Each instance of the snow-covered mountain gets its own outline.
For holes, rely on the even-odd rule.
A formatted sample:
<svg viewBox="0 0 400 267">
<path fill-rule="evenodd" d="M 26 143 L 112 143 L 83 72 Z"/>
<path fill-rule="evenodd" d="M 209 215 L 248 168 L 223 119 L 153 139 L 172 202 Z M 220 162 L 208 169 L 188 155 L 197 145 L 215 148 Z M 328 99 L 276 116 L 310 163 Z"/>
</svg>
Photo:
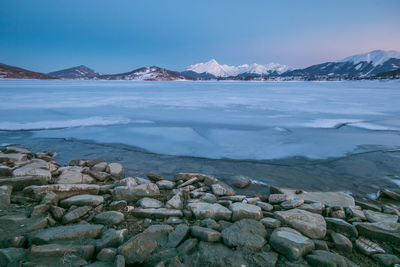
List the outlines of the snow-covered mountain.
<svg viewBox="0 0 400 267">
<path fill-rule="evenodd" d="M 387 61 L 392 58 L 395 58 L 400 59 L 400 51 L 388 50 L 390 51 L 380 50 L 376 50 L 369 52 L 355 55 L 348 57 L 338 61 L 336 62 L 352 62 L 355 64 L 362 62 L 367 62 L 367 63 L 371 62 L 373 66 L 381 65 Z"/>
<path fill-rule="evenodd" d="M 180 73 L 155 66 L 150 67 L 145 67 L 131 71 L 126 73 L 116 74 L 105 75 L 99 76 L 99 79 L 112 80 L 142 80 L 146 81 L 163 80 L 176 80 L 185 79 L 185 77 Z"/>
<path fill-rule="evenodd" d="M 250 74 L 266 75 L 273 74 L 278 75 L 292 69 L 290 67 L 276 63 L 272 63 L 265 65 L 257 64 L 257 63 L 234 66 L 224 64 L 224 65 L 219 64 L 215 59 L 209 61 L 204 63 L 199 63 L 191 65 L 187 68 L 187 71 L 192 71 L 200 74 L 207 73 L 213 75 L 217 77 L 227 77 L 240 75 L 245 73 Z"/>
<path fill-rule="evenodd" d="M 92 79 L 100 76 L 101 74 L 83 65 L 78 66 L 70 68 L 53 72 L 48 73 L 48 75 L 54 77 L 62 79 Z"/>
</svg>

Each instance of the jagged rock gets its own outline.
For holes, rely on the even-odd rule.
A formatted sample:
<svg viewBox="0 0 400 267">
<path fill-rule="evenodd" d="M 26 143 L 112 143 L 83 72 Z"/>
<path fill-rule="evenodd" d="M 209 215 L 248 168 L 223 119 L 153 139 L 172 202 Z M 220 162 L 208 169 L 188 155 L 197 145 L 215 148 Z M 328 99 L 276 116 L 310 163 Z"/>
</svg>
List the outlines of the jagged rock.
<svg viewBox="0 0 400 267">
<path fill-rule="evenodd" d="M 2 206 L 6 206 L 10 204 L 10 198 L 12 190 L 12 187 L 7 185 L 2 185 L 4 186 L 0 186 L 0 207 Z"/>
<path fill-rule="evenodd" d="M 270 238 L 269 242 L 274 249 L 283 255 L 290 260 L 297 260 L 306 254 L 314 249 L 314 242 L 297 231 L 293 229 L 285 227 L 281 228 L 276 228 L 273 232 Z"/>
<path fill-rule="evenodd" d="M 118 248 L 118 253 L 124 256 L 126 264 L 130 264 L 141 263 L 158 247 L 157 242 L 153 241 L 144 233 L 139 233 L 141 234 L 136 235 L 130 239 Z"/>
<path fill-rule="evenodd" d="M 242 247 L 257 250 L 262 248 L 266 242 L 265 238 L 267 233 L 263 224 L 255 220 L 249 219 L 243 219 L 233 224 L 222 231 L 222 238 L 225 245 L 232 247 Z"/>
<path fill-rule="evenodd" d="M 313 239 L 321 239 L 325 237 L 326 231 L 326 223 L 324 219 L 321 215 L 302 210 L 298 209 L 294 209 L 292 210 L 282 211 L 278 211 L 273 214 L 277 217 L 276 218 L 295 229 L 299 231 L 303 234 Z"/>
<path fill-rule="evenodd" d="M 274 204 L 279 204 L 285 201 L 291 200 L 295 198 L 291 195 L 287 194 L 270 194 L 269 199 L 268 198 L 269 203 Z"/>
<path fill-rule="evenodd" d="M 355 243 L 358 250 L 364 254 L 369 255 L 371 255 L 379 253 L 385 253 L 385 252 L 380 246 L 373 242 L 365 238 L 361 237 L 357 239 Z"/>
<path fill-rule="evenodd" d="M 118 163 L 110 163 L 107 168 L 107 172 L 109 172 L 111 176 L 112 176 L 118 179 L 124 178 L 124 169 L 122 165 Z"/>
<path fill-rule="evenodd" d="M 61 201 L 60 202 L 60 206 L 65 208 L 69 208 L 71 206 L 90 206 L 95 207 L 103 203 L 104 201 L 104 196 L 83 194 L 84 195 L 78 195 L 70 197 Z"/>
<path fill-rule="evenodd" d="M 306 210 L 307 211 L 318 214 L 322 214 L 323 209 L 324 211 L 325 205 L 323 204 L 318 202 L 314 202 L 316 203 L 304 204 L 298 207 L 298 209 Z"/>
<path fill-rule="evenodd" d="M 84 224 L 77 224 L 75 225 L 61 226 L 40 230 L 28 234 L 28 238 L 31 243 L 39 245 L 44 244 L 50 243 L 55 241 L 70 240 L 78 240 L 96 238 L 102 234 L 104 228 L 102 225 Z"/>
<path fill-rule="evenodd" d="M 141 184 L 134 187 L 123 186 L 115 187 L 113 191 L 113 193 L 115 200 L 135 201 L 141 198 L 146 197 L 152 197 L 160 195 L 160 193 L 159 189 L 156 184 L 150 183 L 148 184 Z"/>
<path fill-rule="evenodd" d="M 385 188 L 381 189 L 381 191 L 382 195 L 392 199 L 395 200 L 400 201 L 400 194 L 398 193 Z"/>
<path fill-rule="evenodd" d="M 92 167 L 90 168 L 94 171 L 98 172 L 102 172 L 106 171 L 107 166 L 107 162 L 100 162 L 96 164 Z"/>
<path fill-rule="evenodd" d="M 236 221 L 247 218 L 252 219 L 258 220 L 262 218 L 263 214 L 260 207 L 250 204 L 248 204 L 236 202 L 237 203 L 232 203 L 229 208 L 232 212 L 232 221 Z"/>
<path fill-rule="evenodd" d="M 99 251 L 104 248 L 111 247 L 117 247 L 124 243 L 124 241 L 128 234 L 128 231 L 125 229 L 118 230 L 118 231 L 114 229 L 109 229 L 105 231 L 104 231 L 100 239 L 97 239 L 95 243 L 96 251 Z"/>
<path fill-rule="evenodd" d="M 151 198 L 147 198 L 147 197 L 139 200 L 138 203 L 141 207 L 146 209 L 147 208 L 160 208 L 164 205 L 163 204 L 161 201 Z"/>
<path fill-rule="evenodd" d="M 162 208 L 156 209 L 155 208 L 145 209 L 136 208 L 131 211 L 131 214 L 134 216 L 148 218 L 157 218 L 176 217 L 182 217 L 183 215 L 182 211 L 181 210 L 173 209 Z"/>
<path fill-rule="evenodd" d="M 50 209 L 49 209 L 53 217 L 57 220 L 61 220 L 65 213 L 65 209 L 62 208 L 57 206 L 51 206 Z"/>
<path fill-rule="evenodd" d="M 259 221 L 265 226 L 263 227 L 270 228 L 276 228 L 280 227 L 281 223 L 279 220 L 272 218 L 270 218 L 266 217 L 268 218 L 264 218 Z"/>
<path fill-rule="evenodd" d="M 281 207 L 285 209 L 292 209 L 300 206 L 305 203 L 303 199 L 299 199 L 293 198 L 295 199 L 285 201 L 280 204 Z"/>
<path fill-rule="evenodd" d="M 175 247 L 179 246 L 182 242 L 187 236 L 189 231 L 189 227 L 185 224 L 180 224 L 171 232 L 169 233 L 168 238 L 167 247 Z"/>
<path fill-rule="evenodd" d="M 177 188 L 181 188 L 192 184 L 196 182 L 197 180 L 198 182 L 198 178 L 196 177 L 194 177 L 177 186 Z"/>
<path fill-rule="evenodd" d="M 336 267 L 348 267 L 348 266 L 344 257 L 334 253 L 328 251 L 320 250 L 314 250 L 308 255 L 306 257 L 307 262 L 312 266 L 321 267 L 319 266 Z"/>
<path fill-rule="evenodd" d="M 387 214 L 379 212 L 368 210 L 364 210 L 364 213 L 368 221 L 373 223 L 378 222 L 393 223 L 397 223 L 399 216 L 390 214 Z"/>
<path fill-rule="evenodd" d="M 20 266 L 20 262 L 24 259 L 28 251 L 22 248 L 6 248 L 4 249 L 0 249 L 0 266 Z"/>
<path fill-rule="evenodd" d="M 168 239 L 169 233 L 173 231 L 174 229 L 172 226 L 168 225 L 158 224 L 160 225 L 152 225 L 147 228 L 143 233 L 147 235 L 151 240 L 155 241 L 158 245 L 159 246 L 166 246 Z"/>
<path fill-rule="evenodd" d="M 59 199 L 62 199 L 77 195 L 88 194 L 93 195 L 97 195 L 99 191 L 99 185 L 77 184 L 52 184 L 50 185 L 35 186 L 30 186 L 26 187 L 23 191 L 25 195 L 31 197 L 35 199 L 40 199 L 48 192 L 52 192 L 56 193 Z"/>
<path fill-rule="evenodd" d="M 7 153 L 9 154 L 1 153 L 0 151 L 0 162 L 13 162 L 13 163 L 25 161 L 27 160 L 27 156 L 26 154 L 14 153 Z"/>
<path fill-rule="evenodd" d="M 36 161 L 38 162 L 33 162 L 16 169 L 13 172 L 13 176 L 17 177 L 32 176 L 37 176 L 45 178 L 47 182 L 51 180 L 52 176 L 50 170 L 50 164 L 44 161 Z"/>
<path fill-rule="evenodd" d="M 216 203 L 218 201 L 216 196 L 213 194 L 209 193 L 205 193 L 204 195 L 200 197 L 201 200 L 208 203 Z"/>
<path fill-rule="evenodd" d="M 30 258 L 49 257 L 61 257 L 67 254 L 71 255 L 75 255 L 80 257 L 86 260 L 92 259 L 94 252 L 94 245 L 82 245 L 60 244 L 46 244 L 44 245 L 38 245 L 40 246 L 32 245 L 30 252 Z"/>
<path fill-rule="evenodd" d="M 376 204 L 378 203 L 373 203 L 369 201 L 357 200 L 356 199 L 355 204 L 366 210 L 372 210 L 380 212 L 382 210 L 380 205 Z M 353 204 L 352 206 L 354 206 Z"/>
<path fill-rule="evenodd" d="M 112 248 L 104 248 L 97 254 L 96 258 L 101 261 L 106 262 L 113 262 L 115 258 L 117 251 L 116 253 L 116 249 Z"/>
<path fill-rule="evenodd" d="M 238 188 L 244 188 L 251 184 L 251 180 L 249 178 L 242 176 L 234 176 L 232 179 L 232 185 L 233 185 Z"/>
<path fill-rule="evenodd" d="M 273 210 L 273 206 L 270 204 L 265 202 L 257 201 L 256 204 L 258 206 L 264 211 L 267 211 L 268 212 Z"/>
<path fill-rule="evenodd" d="M 179 254 L 181 255 L 185 255 L 190 253 L 196 246 L 198 244 L 198 240 L 195 238 L 190 238 L 192 239 L 188 239 L 180 245 L 179 246 L 177 249 Z"/>
<path fill-rule="evenodd" d="M 31 211 L 29 216 L 32 218 L 38 217 L 42 217 L 47 213 L 49 209 L 49 205 L 47 204 L 40 204 L 35 206 L 34 206 Z"/>
<path fill-rule="evenodd" d="M 203 241 L 210 242 L 215 242 L 219 241 L 221 237 L 221 233 L 212 229 L 198 226 L 193 226 L 190 228 L 190 232 L 193 237 L 196 237 Z"/>
<path fill-rule="evenodd" d="M 326 217 L 325 220 L 327 224 L 327 228 L 339 233 L 340 233 L 348 237 L 356 237 L 358 236 L 358 232 L 355 226 L 341 219 L 336 218 L 332 218 Z"/>
<path fill-rule="evenodd" d="M 395 255 L 391 254 L 375 254 L 372 256 L 374 260 L 375 260 L 382 266 L 389 267 L 396 266 L 396 264 L 400 264 L 400 258 Z"/>
<path fill-rule="evenodd" d="M 235 191 L 229 186 L 221 182 L 220 183 L 212 184 L 211 187 L 213 194 L 219 196 L 231 196 L 235 195 Z"/>
<path fill-rule="evenodd" d="M 167 180 L 159 180 L 161 181 L 157 181 L 156 183 L 159 188 L 159 189 L 164 190 L 169 190 L 174 188 L 175 186 L 175 182 Z"/>
<path fill-rule="evenodd" d="M 214 204 L 199 202 L 195 203 L 189 203 L 188 205 L 191 210 L 196 218 L 200 220 L 206 218 L 210 218 L 216 220 L 229 220 L 231 219 L 232 211 L 226 208 L 219 204 Z"/>
<path fill-rule="evenodd" d="M 66 224 L 78 221 L 81 217 L 85 216 L 92 208 L 93 207 L 87 206 L 82 206 L 67 212 L 62 218 L 62 223 L 65 224 Z"/>
<path fill-rule="evenodd" d="M 343 235 L 338 233 L 332 232 L 331 235 L 334 245 L 335 243 L 335 248 L 339 249 L 338 250 L 346 253 L 347 252 L 351 253 L 353 248 L 352 243 L 347 237 Z"/>
<path fill-rule="evenodd" d="M 358 223 L 357 222 L 356 227 L 360 236 L 377 240 L 392 242 L 399 245 L 400 243 L 400 224 L 398 223 L 389 223 L 379 222 L 377 223 Z"/>
<path fill-rule="evenodd" d="M 181 195 L 183 194 L 179 193 L 175 195 L 171 198 L 171 199 L 167 201 L 166 206 L 169 208 L 178 209 L 182 209 L 183 207 L 183 203 Z"/>
<path fill-rule="evenodd" d="M 94 220 L 96 223 L 108 225 L 117 225 L 124 221 L 124 217 L 125 218 L 123 213 L 116 211 L 107 211 L 99 214 L 94 217 Z"/>
</svg>

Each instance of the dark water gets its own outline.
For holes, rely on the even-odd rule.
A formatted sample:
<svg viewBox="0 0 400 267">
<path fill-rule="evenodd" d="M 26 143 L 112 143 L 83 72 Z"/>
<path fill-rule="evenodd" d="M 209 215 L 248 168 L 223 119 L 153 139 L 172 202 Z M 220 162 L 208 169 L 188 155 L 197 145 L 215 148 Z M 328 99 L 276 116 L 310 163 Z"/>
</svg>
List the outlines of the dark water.
<svg viewBox="0 0 400 267">
<path fill-rule="evenodd" d="M 308 190 L 339 191 L 351 192 L 355 195 L 362 196 L 375 193 L 382 187 L 386 187 L 396 191 L 400 190 L 400 150 L 390 150 L 383 147 L 368 147 L 368 152 L 355 153 L 340 157 L 321 160 L 312 160 L 301 157 L 294 157 L 276 160 L 251 161 L 247 160 L 213 159 L 163 155 L 148 152 L 138 148 L 117 144 L 101 144 L 90 141 L 71 139 L 34 138 L 29 131 L 16 131 L 12 132 L 0 132 L 0 145 L 17 144 L 28 148 L 35 152 L 44 151 L 57 151 L 56 160 L 62 164 L 66 164 L 72 159 L 83 159 L 103 158 L 109 161 L 121 162 L 125 166 L 127 176 L 145 176 L 146 173 L 151 172 L 170 178 L 177 172 L 198 172 L 213 175 L 229 183 L 232 176 L 237 175 L 247 176 L 260 183 L 249 186 L 243 193 L 250 194 L 266 190 L 268 185 L 296 188 Z"/>
</svg>

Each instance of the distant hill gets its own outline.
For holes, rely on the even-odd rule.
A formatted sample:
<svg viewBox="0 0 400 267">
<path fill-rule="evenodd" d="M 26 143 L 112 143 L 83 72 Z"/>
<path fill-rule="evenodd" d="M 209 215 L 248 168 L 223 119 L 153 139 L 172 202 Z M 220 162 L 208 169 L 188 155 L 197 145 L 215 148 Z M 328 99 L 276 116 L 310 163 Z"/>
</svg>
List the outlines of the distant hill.
<svg viewBox="0 0 400 267">
<path fill-rule="evenodd" d="M 112 80 L 143 80 L 147 81 L 162 80 L 183 80 L 187 79 L 190 80 L 193 78 L 188 77 L 181 73 L 169 70 L 155 66 L 145 67 L 134 70 L 130 72 L 118 74 L 102 75 L 98 77 L 99 79 Z"/>
<path fill-rule="evenodd" d="M 92 79 L 100 76 L 101 74 L 83 65 L 78 66 L 70 68 L 53 72 L 48 73 L 48 75 L 54 77 L 62 79 Z"/>
<path fill-rule="evenodd" d="M 7 65 L 0 63 L 0 78 L 5 79 L 41 79 L 45 80 L 50 79 L 54 79 L 54 78 L 42 73 L 35 72 L 28 70 L 20 68 Z"/>
</svg>

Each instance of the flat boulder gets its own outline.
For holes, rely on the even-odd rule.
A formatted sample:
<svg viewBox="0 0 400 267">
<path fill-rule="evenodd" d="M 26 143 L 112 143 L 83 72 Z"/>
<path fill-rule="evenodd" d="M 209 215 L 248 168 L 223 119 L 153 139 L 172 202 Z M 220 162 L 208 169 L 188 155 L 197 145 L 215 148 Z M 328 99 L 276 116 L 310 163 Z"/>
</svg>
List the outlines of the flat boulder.
<svg viewBox="0 0 400 267">
<path fill-rule="evenodd" d="M 38 245 L 40 246 L 34 245 L 32 246 L 30 252 L 30 258 L 51 257 L 62 257 L 66 255 L 66 254 L 71 255 L 75 255 L 81 257 L 86 260 L 88 260 L 92 258 L 95 250 L 93 245 L 84 245 L 62 244 L 46 244 L 44 245 Z"/>
<path fill-rule="evenodd" d="M 230 247 L 242 247 L 255 250 L 261 249 L 265 245 L 266 241 L 265 238 L 267 234 L 266 230 L 262 223 L 258 221 L 250 219 L 245 219 L 238 221 L 233 224 L 222 231 L 222 237 L 224 244 Z"/>
<path fill-rule="evenodd" d="M 200 219 L 210 218 L 218 221 L 219 220 L 230 220 L 232 215 L 232 211 L 225 207 L 221 205 L 216 203 L 214 204 L 202 202 L 195 202 L 193 203 L 189 203 L 188 205 L 191 210 L 196 218 L 197 219 L 202 220 Z"/>
<path fill-rule="evenodd" d="M 342 234 L 348 237 L 356 237 L 358 236 L 358 232 L 355 226 L 341 219 L 337 218 L 324 217 L 327 224 L 327 228 L 334 231 Z"/>
<path fill-rule="evenodd" d="M 302 210 L 298 209 L 291 209 L 293 210 L 282 211 L 278 211 L 274 212 L 275 217 L 284 223 L 288 225 L 297 230 L 303 234 L 313 239 L 321 239 L 325 237 L 326 233 L 326 223 L 324 219 L 321 215 Z"/>
<path fill-rule="evenodd" d="M 151 253 L 157 248 L 158 244 L 154 241 L 149 238 L 145 233 L 140 233 L 130 239 L 118 248 L 118 251 L 120 255 L 124 256 L 126 264 L 131 264 L 131 265 L 140 263 L 144 262 Z"/>
<path fill-rule="evenodd" d="M 377 222 L 393 223 L 397 223 L 397 222 L 400 217 L 394 214 L 388 214 L 370 210 L 364 210 L 364 213 L 366 217 L 367 221 L 374 223 Z"/>
<path fill-rule="evenodd" d="M 391 242 L 400 245 L 400 223 L 390 223 L 378 222 L 376 223 L 357 223 L 356 226 L 360 236 L 376 240 Z"/>
<path fill-rule="evenodd" d="M 125 218 L 123 213 L 116 211 L 108 211 L 97 214 L 94 218 L 94 221 L 97 223 L 107 225 L 117 225 L 124 221 Z"/>
<path fill-rule="evenodd" d="M 58 168 L 61 173 L 56 179 L 56 183 L 61 184 L 82 184 L 84 179 L 83 179 L 84 174 L 82 174 L 82 167 L 76 166 L 70 166 L 66 167 Z"/>
<path fill-rule="evenodd" d="M 87 224 L 74 224 L 76 225 L 61 226 L 35 231 L 27 235 L 30 242 L 34 244 L 39 245 L 50 243 L 57 241 L 63 241 L 70 240 L 68 241 L 83 239 L 94 239 L 98 237 L 102 234 L 104 227 L 103 225 Z"/>
<path fill-rule="evenodd" d="M 159 189 L 157 185 L 153 183 L 148 183 L 146 184 L 142 184 L 132 187 L 127 186 L 123 186 L 115 187 L 113 191 L 113 195 L 115 200 L 119 200 L 134 201 L 138 200 L 144 197 L 152 197 L 160 195 L 160 193 Z"/>
<path fill-rule="evenodd" d="M 44 185 L 49 183 L 51 176 L 50 174 L 50 178 L 45 176 L 25 176 L 19 177 L 1 178 L 0 181 L 0 186 L 5 185 L 13 186 L 12 187 L 14 191 L 19 191 L 24 189 L 25 187 L 33 185 Z"/>
<path fill-rule="evenodd" d="M 83 207 L 78 207 L 74 209 L 67 212 L 62 218 L 62 223 L 65 224 L 66 224 L 78 221 L 81 218 L 87 214 L 92 208 L 93 207 L 87 206 L 81 206 Z"/>
<path fill-rule="evenodd" d="M 163 205 L 164 204 L 160 201 L 156 199 L 146 197 L 139 200 L 138 203 L 140 206 L 141 207 L 146 209 L 147 208 L 161 208 Z"/>
<path fill-rule="evenodd" d="M 264 216 L 260 207 L 255 205 L 237 202 L 230 204 L 229 208 L 232 212 L 232 220 L 235 221 L 248 218 L 249 219 L 253 219 L 258 220 L 260 219 Z"/>
<path fill-rule="evenodd" d="M 83 194 L 84 195 L 78 195 L 70 197 L 61 201 L 60 202 L 60 206 L 66 208 L 68 208 L 73 205 L 76 206 L 90 206 L 94 207 L 99 205 L 103 203 L 104 201 L 104 196 Z"/>
<path fill-rule="evenodd" d="M 137 217 L 152 218 L 158 218 L 177 217 L 182 217 L 183 215 L 182 211 L 180 210 L 175 209 L 159 208 L 160 209 L 152 208 L 144 209 L 140 208 L 136 208 L 131 211 L 132 215 Z"/>
<path fill-rule="evenodd" d="M 190 228 L 190 232 L 193 237 L 196 237 L 203 241 L 208 242 L 215 242 L 219 241 L 221 237 L 221 233 L 212 229 L 198 226 L 193 226 Z"/>
<path fill-rule="evenodd" d="M 72 196 L 85 194 L 96 195 L 98 194 L 100 187 L 99 185 L 77 184 L 53 184 L 49 185 L 36 186 L 36 185 L 26 187 L 23 191 L 26 196 L 36 199 L 40 199 L 48 192 L 53 192 L 57 195 L 58 199 L 64 199 Z"/>
<path fill-rule="evenodd" d="M 283 255 L 290 260 L 297 260 L 314 249 L 314 242 L 297 231 L 291 228 L 282 227 L 280 228 L 276 228 L 273 232 L 270 238 L 269 242 L 274 249 Z"/>
</svg>

